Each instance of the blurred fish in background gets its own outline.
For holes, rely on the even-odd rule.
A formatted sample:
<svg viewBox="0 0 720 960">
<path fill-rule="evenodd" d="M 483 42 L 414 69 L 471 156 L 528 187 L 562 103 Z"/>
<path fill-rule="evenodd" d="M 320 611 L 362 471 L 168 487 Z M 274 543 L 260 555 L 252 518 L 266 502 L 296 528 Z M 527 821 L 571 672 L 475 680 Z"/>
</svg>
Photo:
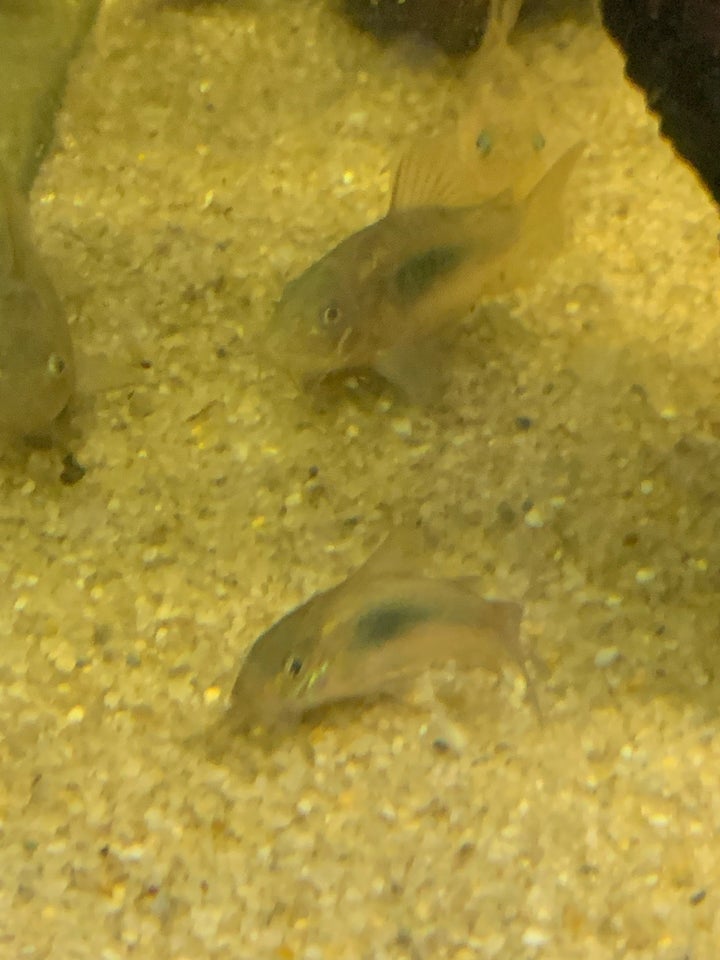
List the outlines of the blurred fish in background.
<svg viewBox="0 0 720 960">
<path fill-rule="evenodd" d="M 4 171 L 0 169 L 0 437 L 12 439 L 25 439 L 44 444 L 53 443 L 56 420 L 69 403 L 75 384 L 75 359 L 66 315 L 50 278 L 33 243 L 26 203 L 10 183 Z"/>
</svg>

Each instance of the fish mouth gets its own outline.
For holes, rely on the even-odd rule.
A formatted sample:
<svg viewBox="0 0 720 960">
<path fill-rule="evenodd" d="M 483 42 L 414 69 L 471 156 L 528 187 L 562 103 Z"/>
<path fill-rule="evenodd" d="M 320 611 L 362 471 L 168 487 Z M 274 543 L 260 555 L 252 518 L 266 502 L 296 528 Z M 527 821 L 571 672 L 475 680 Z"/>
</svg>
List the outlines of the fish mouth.
<svg viewBox="0 0 720 960">
<path fill-rule="evenodd" d="M 288 344 L 280 334 L 266 341 L 266 355 L 272 364 L 286 372 L 293 380 L 304 385 L 311 385 L 321 381 L 334 371 L 347 368 L 347 362 L 327 343 L 317 343 L 312 339 L 305 337 L 301 343 Z"/>
<path fill-rule="evenodd" d="M 269 731 L 281 731 L 290 729 L 297 725 L 302 715 L 303 711 L 299 705 L 278 694 L 274 689 L 252 683 L 240 686 L 236 683 L 232 693 L 229 711 L 232 716 L 233 728 L 247 732 L 259 728 Z"/>
</svg>

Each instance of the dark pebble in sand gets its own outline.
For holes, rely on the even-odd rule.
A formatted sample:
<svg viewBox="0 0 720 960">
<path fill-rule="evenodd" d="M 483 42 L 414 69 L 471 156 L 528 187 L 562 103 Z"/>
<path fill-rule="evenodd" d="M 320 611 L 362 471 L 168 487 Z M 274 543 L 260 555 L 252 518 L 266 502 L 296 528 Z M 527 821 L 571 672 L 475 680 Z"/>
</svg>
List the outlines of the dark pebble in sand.
<svg viewBox="0 0 720 960">
<path fill-rule="evenodd" d="M 69 486 L 73 485 L 83 478 L 86 472 L 86 468 L 81 465 L 76 459 L 73 454 L 69 453 L 63 459 L 63 469 L 60 475 L 60 479 L 63 484 Z"/>
</svg>

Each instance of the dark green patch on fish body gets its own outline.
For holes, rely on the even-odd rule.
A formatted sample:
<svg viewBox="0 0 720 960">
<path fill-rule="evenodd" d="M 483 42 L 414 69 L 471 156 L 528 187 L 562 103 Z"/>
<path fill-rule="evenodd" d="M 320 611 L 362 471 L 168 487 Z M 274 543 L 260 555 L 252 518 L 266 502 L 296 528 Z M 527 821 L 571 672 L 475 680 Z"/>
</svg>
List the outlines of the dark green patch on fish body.
<svg viewBox="0 0 720 960">
<path fill-rule="evenodd" d="M 446 245 L 431 248 L 412 257 L 399 267 L 396 274 L 395 281 L 400 298 L 411 304 L 425 291 L 440 278 L 460 265 L 468 254 L 467 248 L 459 245 Z"/>
<path fill-rule="evenodd" d="M 372 608 L 360 615 L 355 626 L 353 643 L 361 647 L 382 646 L 407 629 L 427 621 L 432 615 L 432 610 L 425 605 L 399 602 L 390 602 Z"/>
<path fill-rule="evenodd" d="M 511 246 L 518 236 L 522 225 L 522 209 L 506 197 L 475 207 L 422 207 L 390 211 L 385 218 L 344 240 L 299 277 L 289 283 L 279 303 L 270 338 L 270 351 L 278 358 L 291 351 L 287 361 L 306 374 L 320 376 L 333 370 L 365 366 L 378 368 L 378 357 L 385 351 L 413 343 L 467 314 L 478 296 L 477 266 Z"/>
</svg>

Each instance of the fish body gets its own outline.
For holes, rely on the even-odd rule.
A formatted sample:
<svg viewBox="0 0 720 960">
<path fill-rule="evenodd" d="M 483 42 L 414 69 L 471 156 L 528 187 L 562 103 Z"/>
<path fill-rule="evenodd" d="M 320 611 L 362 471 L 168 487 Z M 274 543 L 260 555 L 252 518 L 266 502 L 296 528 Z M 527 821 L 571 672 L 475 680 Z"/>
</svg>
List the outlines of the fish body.
<svg viewBox="0 0 720 960">
<path fill-rule="evenodd" d="M 320 375 L 339 369 L 380 366 L 385 353 L 435 332 L 471 310 L 477 295 L 474 279 L 463 275 L 509 247 L 518 237 L 522 222 L 522 209 L 506 197 L 475 207 L 450 207 L 432 206 L 390 211 L 386 217 L 344 240 L 286 288 L 278 308 L 277 327 L 285 342 L 296 342 L 309 359 L 307 373 Z"/>
<path fill-rule="evenodd" d="M 307 711 L 332 702 L 391 692 L 432 666 L 454 660 L 460 667 L 499 670 L 506 661 L 514 661 L 527 677 L 519 636 L 522 608 L 517 602 L 484 599 L 477 578 L 431 578 L 403 568 L 388 569 L 387 555 L 381 550 L 379 563 L 377 554 L 342 583 L 314 596 L 285 615 L 256 640 L 241 667 L 231 695 L 231 712 L 242 725 L 267 724 L 295 720 Z"/>
<path fill-rule="evenodd" d="M 449 126 L 440 119 L 435 135 L 419 139 L 407 147 L 396 172 L 389 212 L 381 220 L 350 236 L 287 284 L 265 336 L 266 357 L 305 384 L 315 384 L 334 372 L 360 368 L 372 368 L 398 387 L 410 400 L 425 403 L 438 399 L 443 386 L 442 356 L 438 335 L 466 317 L 481 303 L 537 280 L 563 241 L 562 203 L 565 186 L 582 149 L 582 143 L 554 147 L 555 163 L 547 162 L 546 137 L 557 125 L 553 100 L 545 94 L 546 78 L 508 46 L 507 39 L 517 18 L 522 0 L 489 0 L 487 25 L 481 49 L 471 58 L 461 90 L 454 90 L 449 112 L 454 115 Z"/>
<path fill-rule="evenodd" d="M 13 438 L 50 439 L 54 421 L 67 405 L 75 385 L 75 362 L 70 334 L 64 310 L 32 240 L 25 202 L 13 191 L 0 169 L 0 435 Z"/>
<path fill-rule="evenodd" d="M 565 152 L 525 198 L 516 198 L 510 189 L 476 204 L 426 203 L 433 190 L 440 199 L 454 200 L 452 178 L 417 173 L 418 159 L 408 160 L 400 167 L 393 206 L 384 218 L 347 238 L 285 287 L 268 335 L 267 352 L 307 381 L 318 380 L 335 371 L 366 367 L 375 369 L 412 398 L 422 399 L 423 378 L 430 372 L 407 362 L 408 353 L 442 330 L 468 316 L 480 301 L 505 293 L 522 284 L 533 260 L 550 253 L 557 233 L 559 198 L 581 148 L 576 146 Z M 415 196 L 422 202 L 412 205 Z"/>
</svg>

